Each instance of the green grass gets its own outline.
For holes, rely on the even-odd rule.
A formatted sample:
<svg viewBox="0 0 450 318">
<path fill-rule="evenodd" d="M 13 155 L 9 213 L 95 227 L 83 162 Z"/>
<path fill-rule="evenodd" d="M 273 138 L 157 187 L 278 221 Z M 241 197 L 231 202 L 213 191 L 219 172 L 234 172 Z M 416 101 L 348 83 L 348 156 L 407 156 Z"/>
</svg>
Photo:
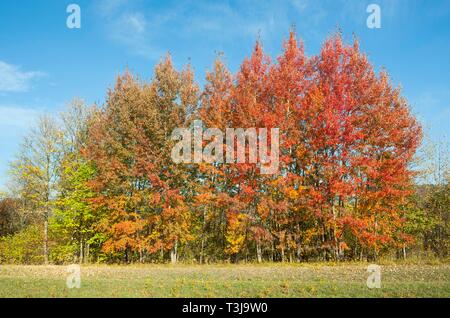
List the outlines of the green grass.
<svg viewBox="0 0 450 318">
<path fill-rule="evenodd" d="M 81 273 L 81 289 L 70 289 L 66 287 L 67 266 L 28 266 L 0 265 L 0 297 L 450 297 L 450 265 L 446 264 L 421 265 L 413 264 L 381 265 L 381 281 L 382 285 L 380 289 L 369 289 L 366 285 L 368 274 L 366 270 L 368 264 L 355 263 L 333 264 L 314 263 L 310 264 L 216 265 L 141 265 L 119 266 L 96 265 L 82 266 Z"/>
</svg>

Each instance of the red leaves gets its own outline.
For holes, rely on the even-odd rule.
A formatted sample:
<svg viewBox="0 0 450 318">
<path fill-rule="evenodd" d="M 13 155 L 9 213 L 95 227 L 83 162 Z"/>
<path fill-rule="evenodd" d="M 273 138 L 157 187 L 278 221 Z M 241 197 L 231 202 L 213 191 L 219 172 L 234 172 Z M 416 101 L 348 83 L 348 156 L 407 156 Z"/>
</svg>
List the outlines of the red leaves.
<svg viewBox="0 0 450 318">
<path fill-rule="evenodd" d="M 328 39 L 317 56 L 306 58 L 303 47 L 292 31 L 282 53 L 273 64 L 258 41 L 251 56 L 244 60 L 238 72 L 233 76 L 219 59 L 211 72 L 207 73 L 204 90 L 197 109 L 197 90 L 190 67 L 178 74 L 168 58 L 155 69 L 155 80 L 148 85 L 141 85 L 128 73 L 118 78 L 114 90 L 109 91 L 107 104 L 91 129 L 91 141 L 86 153 L 96 164 L 99 174 L 91 187 L 100 194 L 94 201 L 109 209 L 110 239 L 106 246 L 111 249 L 133 246 L 138 233 L 147 237 L 143 241 L 151 252 L 172 247 L 177 240 L 190 239 L 192 235 L 203 238 L 208 227 L 222 232 L 208 234 L 225 238 L 227 254 L 236 254 L 255 243 L 277 246 L 283 258 L 285 251 L 307 244 L 326 249 L 335 249 L 335 254 L 360 248 L 377 250 L 398 240 L 408 241 L 407 237 L 400 235 L 402 224 L 400 213 L 402 203 L 409 190 L 411 175 L 408 166 L 420 141 L 421 129 L 398 90 L 392 87 L 386 73 L 376 74 L 366 56 L 360 53 L 358 43 L 346 45 L 338 35 Z M 224 164 L 187 166 L 174 165 L 169 159 L 170 149 L 167 136 L 174 127 L 186 126 L 196 114 L 209 128 L 267 128 L 276 127 L 280 129 L 280 172 L 276 175 L 265 176 L 258 173 L 258 164 Z M 192 223 L 192 216 L 201 219 L 200 233 L 196 232 Z"/>
</svg>

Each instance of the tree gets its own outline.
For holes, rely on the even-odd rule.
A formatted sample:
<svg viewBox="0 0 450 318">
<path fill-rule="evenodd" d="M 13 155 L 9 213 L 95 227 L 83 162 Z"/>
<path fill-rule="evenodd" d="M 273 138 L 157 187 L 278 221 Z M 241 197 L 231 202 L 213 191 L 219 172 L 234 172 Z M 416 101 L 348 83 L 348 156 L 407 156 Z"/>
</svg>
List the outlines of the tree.
<svg viewBox="0 0 450 318">
<path fill-rule="evenodd" d="M 51 118 L 47 116 L 42 116 L 24 139 L 17 158 L 12 164 L 12 175 L 20 197 L 25 201 L 26 208 L 39 216 L 43 223 L 43 243 L 44 263 L 47 264 L 49 252 L 48 247 L 48 227 L 49 221 L 53 208 L 53 202 L 56 195 L 61 155 L 61 139 L 62 133 L 56 122 Z"/>
<path fill-rule="evenodd" d="M 442 139 L 435 143 L 427 139 L 422 148 L 418 156 L 418 183 L 415 187 L 415 190 L 410 199 L 410 205 L 405 209 L 404 216 L 407 221 L 406 233 L 413 236 L 416 240 L 421 249 L 427 252 L 431 249 L 437 257 L 446 257 L 449 252 L 449 244 L 448 240 L 449 226 L 449 204 L 450 176 L 448 152 L 448 144 Z M 406 247 L 403 251 L 404 258 L 406 256 Z"/>
<path fill-rule="evenodd" d="M 86 145 L 88 129 L 90 123 L 96 112 L 95 107 L 87 107 L 81 99 L 74 99 L 68 106 L 65 112 L 61 113 L 62 130 L 63 134 L 62 145 L 62 154 L 61 158 L 58 185 L 58 195 L 55 204 L 55 215 L 53 225 L 56 232 L 62 232 L 64 238 L 68 239 L 64 244 L 74 245 L 75 243 L 79 261 L 83 262 L 84 258 L 89 256 L 89 248 L 95 236 L 94 230 L 94 225 L 98 220 L 98 216 L 90 201 L 95 195 L 87 185 L 94 177 L 96 171 L 90 163 L 83 158 L 82 153 L 83 149 Z"/>
<path fill-rule="evenodd" d="M 20 228 L 17 221 L 18 209 L 18 201 L 10 198 L 0 198 L 0 237 L 3 236 L 14 233 Z"/>
<path fill-rule="evenodd" d="M 377 78 L 366 56 L 360 53 L 358 42 L 351 46 L 345 46 L 339 35 L 326 41 L 319 56 L 314 62 L 315 78 L 306 98 L 307 102 L 304 109 L 308 114 L 306 125 L 306 142 L 309 161 L 307 175 L 310 175 L 311 199 L 310 203 L 321 224 L 322 245 L 331 247 L 337 259 L 342 252 L 340 247 L 352 244 L 352 237 L 356 238 L 357 244 L 351 247 L 354 254 L 358 248 L 361 255 L 364 251 L 374 257 L 386 246 L 396 244 L 398 235 L 403 223 L 400 212 L 410 192 L 413 173 L 408 167 L 420 142 L 421 132 L 420 126 L 410 112 L 406 100 L 400 96 L 400 90 L 391 87 L 387 74 L 383 71 Z"/>
<path fill-rule="evenodd" d="M 358 40 L 346 45 L 339 34 L 326 39 L 318 55 L 307 57 L 302 44 L 291 30 L 280 55 L 274 62 L 264 52 L 261 42 L 257 41 L 251 55 L 243 61 L 238 71 L 233 75 L 219 57 L 208 74 L 201 94 L 190 65 L 177 72 L 169 55 L 156 65 L 151 82 L 142 81 L 128 71 L 119 76 L 101 108 L 87 108 L 81 100 L 75 99 L 60 118 L 61 125 L 44 118 L 28 137 L 14 166 L 17 199 L 0 205 L 5 231 L 10 231 L 11 215 L 26 216 L 20 211 L 36 211 L 43 221 L 45 254 L 48 254 L 48 221 L 51 214 L 54 245 L 81 262 L 93 254 L 117 262 L 176 261 L 181 258 L 198 258 L 200 263 L 226 259 L 234 261 L 246 259 L 281 261 L 308 260 L 375 259 L 383 253 L 394 250 L 405 255 L 415 238 L 442 256 L 447 255 L 448 235 L 448 170 L 439 158 L 434 173 L 440 181 L 419 187 L 419 194 L 414 195 L 414 155 L 421 140 L 421 130 L 399 88 L 394 87 L 385 71 L 376 73 L 367 56 L 360 52 Z M 243 139 L 233 135 L 234 158 L 238 149 L 243 149 L 245 162 L 212 162 L 175 163 L 171 157 L 176 141 L 172 139 L 175 128 L 189 128 L 197 131 L 212 127 L 227 133 L 202 138 L 205 147 L 209 138 L 223 136 L 218 142 L 229 140 L 227 128 L 249 129 Z M 261 149 L 260 133 L 277 127 L 280 132 L 278 172 L 264 175 L 263 154 L 253 152 L 247 144 L 253 138 Z M 229 149 L 223 144 L 223 151 L 229 159 Z M 269 134 L 268 144 L 277 137 Z M 203 125 L 199 128 L 196 119 L 201 119 Z"/>
<path fill-rule="evenodd" d="M 288 253 L 291 261 L 295 253 L 298 258 L 308 250 L 320 251 L 324 258 L 341 258 L 345 254 L 377 256 L 384 248 L 404 243 L 407 237 L 402 231 L 402 212 L 411 189 L 413 172 L 408 168 L 421 137 L 420 127 L 410 112 L 406 101 L 401 97 L 399 89 L 392 88 L 386 73 L 376 75 L 366 56 L 360 53 L 358 42 L 350 46 L 343 43 L 339 34 L 326 41 L 319 55 L 309 59 L 305 57 L 302 43 L 298 44 L 292 31 L 277 64 L 272 65 L 258 41 L 251 57 L 245 60 L 233 81 L 221 62 L 216 62 L 214 72 L 208 74 L 200 115 L 203 121 L 212 127 L 279 127 L 282 132 L 280 147 L 280 173 L 269 177 L 260 176 L 256 164 L 239 164 L 230 166 L 218 164 L 211 168 L 202 168 L 202 183 L 211 201 L 223 194 L 235 204 L 228 206 L 227 215 L 229 219 L 225 236 L 229 242 L 228 253 L 237 254 L 249 248 L 255 250 L 257 259 L 261 261 L 262 245 L 269 247 L 277 249 L 282 261 Z M 208 211 L 208 202 L 202 200 L 203 211 Z"/>
<path fill-rule="evenodd" d="M 142 85 L 128 72 L 118 78 L 114 89 L 110 91 L 105 105 L 89 131 L 89 142 L 86 149 L 86 159 L 91 160 L 97 173 L 90 187 L 97 194 L 93 201 L 99 209 L 105 210 L 106 216 L 100 226 L 107 239 L 103 245 L 103 250 L 111 255 L 122 253 L 126 262 L 132 261 L 137 253 L 139 261 L 143 262 L 148 256 L 160 252 L 163 259 L 165 251 L 171 251 L 171 262 L 176 262 L 180 245 L 190 240 L 190 228 L 191 216 L 186 201 L 189 186 L 186 169 L 173 163 L 170 157 L 170 151 L 174 143 L 170 137 L 174 128 L 187 126 L 197 103 L 197 88 L 193 81 L 192 71 L 188 68 L 182 72 L 177 72 L 173 67 L 171 59 L 168 55 L 165 60 L 156 66 L 154 80 L 148 85 Z"/>
</svg>

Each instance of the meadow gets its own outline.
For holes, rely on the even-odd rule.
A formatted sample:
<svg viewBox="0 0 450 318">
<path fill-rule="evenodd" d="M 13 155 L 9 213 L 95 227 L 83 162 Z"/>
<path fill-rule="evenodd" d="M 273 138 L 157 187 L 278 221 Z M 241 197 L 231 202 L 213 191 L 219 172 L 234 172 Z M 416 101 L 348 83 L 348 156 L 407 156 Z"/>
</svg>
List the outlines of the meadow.
<svg viewBox="0 0 450 318">
<path fill-rule="evenodd" d="M 67 266 L 50 266 L 0 265 L 0 297 L 216 297 L 390 297 L 450 297 L 450 265 L 441 263 L 429 264 L 381 264 L 381 288 L 368 289 L 366 283 L 368 276 L 367 263 L 310 263 L 306 264 L 254 264 L 232 265 L 228 264 L 216 265 L 86 265 L 81 267 L 81 288 L 67 288 L 66 281 L 68 275 Z"/>
</svg>

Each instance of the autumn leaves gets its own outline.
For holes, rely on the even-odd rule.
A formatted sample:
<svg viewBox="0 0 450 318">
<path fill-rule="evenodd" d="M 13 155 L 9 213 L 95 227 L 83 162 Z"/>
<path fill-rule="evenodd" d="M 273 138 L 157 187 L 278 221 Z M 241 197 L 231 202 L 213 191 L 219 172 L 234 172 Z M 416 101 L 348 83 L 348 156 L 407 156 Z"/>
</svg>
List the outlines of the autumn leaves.
<svg viewBox="0 0 450 318">
<path fill-rule="evenodd" d="M 351 46 L 345 45 L 339 35 L 326 40 L 318 56 L 306 57 L 303 48 L 292 32 L 284 45 L 283 53 L 272 63 L 259 42 L 249 58 L 245 59 L 236 74 L 232 74 L 219 59 L 206 77 L 206 83 L 202 91 L 195 82 L 192 70 L 188 67 L 181 72 L 175 71 L 169 56 L 156 67 L 153 80 L 149 83 L 141 83 L 128 72 L 118 78 L 115 87 L 109 91 L 105 105 L 91 120 L 87 144 L 83 152 L 84 158 L 95 171 L 95 176 L 86 184 L 96 195 L 88 200 L 100 220 L 96 226 L 102 234 L 101 250 L 112 260 L 139 261 L 165 260 L 196 259 L 202 262 L 232 259 L 276 260 L 333 259 L 375 257 L 384 251 L 404 244 L 409 238 L 402 229 L 402 207 L 410 189 L 411 174 L 408 165 L 420 140 L 421 130 L 398 89 L 392 88 L 386 73 L 376 75 L 366 56 L 360 53 L 357 42 Z M 177 142 L 170 137 L 176 128 L 191 126 L 200 119 L 205 126 L 224 132 L 229 128 L 279 129 L 279 154 L 278 174 L 261 174 L 261 163 L 246 161 L 233 164 L 218 160 L 178 164 L 170 157 Z M 223 150 L 225 137 L 216 133 L 217 144 L 211 155 Z M 248 158 L 255 154 L 249 146 L 244 152 Z M 190 143 L 184 150 L 192 149 Z"/>
<path fill-rule="evenodd" d="M 243 128 L 226 128 L 225 136 L 219 128 L 203 128 L 203 121 L 194 119 L 193 128 L 176 128 L 172 133 L 171 139 L 175 140 L 179 140 L 172 149 L 171 156 L 172 160 L 176 163 L 199 163 L 204 162 L 212 164 L 215 163 L 220 164 L 225 162 L 229 164 L 240 163 L 250 163 L 255 164 L 259 162 L 260 172 L 264 174 L 273 174 L 278 173 L 279 159 L 279 128 L 271 128 L 269 135 L 266 128 L 248 128 L 244 130 Z M 210 142 L 203 147 L 205 140 Z M 266 144 L 270 139 L 270 145 Z"/>
</svg>

